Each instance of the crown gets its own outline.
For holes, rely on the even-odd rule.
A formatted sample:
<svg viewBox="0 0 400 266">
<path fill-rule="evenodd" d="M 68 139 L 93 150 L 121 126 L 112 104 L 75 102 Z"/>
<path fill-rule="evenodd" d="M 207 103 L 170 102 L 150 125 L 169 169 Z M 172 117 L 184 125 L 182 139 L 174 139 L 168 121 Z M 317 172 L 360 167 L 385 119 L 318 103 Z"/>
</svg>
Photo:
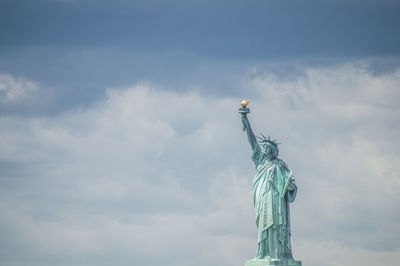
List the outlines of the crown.
<svg viewBox="0 0 400 266">
<path fill-rule="evenodd" d="M 262 134 L 260 133 L 261 137 L 257 137 L 259 141 L 258 142 L 262 144 L 266 144 L 275 146 L 276 147 L 277 147 L 279 143 L 280 144 L 281 143 L 275 142 L 278 140 L 271 140 L 269 135 L 268 138 L 268 139 Z"/>
</svg>

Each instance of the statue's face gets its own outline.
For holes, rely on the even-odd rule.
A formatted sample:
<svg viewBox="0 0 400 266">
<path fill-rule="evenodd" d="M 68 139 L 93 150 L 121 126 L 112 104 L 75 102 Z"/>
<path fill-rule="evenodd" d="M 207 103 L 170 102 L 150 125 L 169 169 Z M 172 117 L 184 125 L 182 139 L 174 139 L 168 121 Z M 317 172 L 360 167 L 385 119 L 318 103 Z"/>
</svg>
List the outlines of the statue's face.
<svg viewBox="0 0 400 266">
<path fill-rule="evenodd" d="M 275 146 L 268 145 L 264 145 L 265 153 L 267 154 L 270 159 L 274 159 L 278 157 L 279 151 Z"/>
</svg>

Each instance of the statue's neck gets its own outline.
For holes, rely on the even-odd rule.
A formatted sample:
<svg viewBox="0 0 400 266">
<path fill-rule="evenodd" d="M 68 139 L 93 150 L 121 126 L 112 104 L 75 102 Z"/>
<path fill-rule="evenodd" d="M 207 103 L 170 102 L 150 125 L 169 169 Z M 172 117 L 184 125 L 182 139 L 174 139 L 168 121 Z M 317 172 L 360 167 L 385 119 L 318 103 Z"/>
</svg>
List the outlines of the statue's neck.
<svg viewBox="0 0 400 266">
<path fill-rule="evenodd" d="M 266 160 L 270 162 L 274 162 L 278 160 L 278 158 L 270 155 L 269 154 L 265 154 L 266 156 Z"/>
</svg>

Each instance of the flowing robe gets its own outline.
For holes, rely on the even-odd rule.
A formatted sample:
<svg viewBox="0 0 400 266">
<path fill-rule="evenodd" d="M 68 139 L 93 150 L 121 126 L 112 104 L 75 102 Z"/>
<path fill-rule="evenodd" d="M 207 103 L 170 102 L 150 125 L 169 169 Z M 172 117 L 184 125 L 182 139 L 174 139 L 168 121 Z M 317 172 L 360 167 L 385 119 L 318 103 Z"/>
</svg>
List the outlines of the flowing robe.
<svg viewBox="0 0 400 266">
<path fill-rule="evenodd" d="M 253 189 L 254 203 L 256 215 L 256 222 L 258 229 L 258 249 L 257 256 L 261 258 L 269 257 L 271 258 L 292 259 L 290 239 L 290 223 L 289 202 L 293 202 L 296 196 L 297 190 L 294 179 L 285 162 L 277 158 L 269 160 L 266 155 L 261 149 L 259 145 L 256 145 L 253 152 L 252 159 L 256 167 L 256 174 L 253 180 Z"/>
</svg>

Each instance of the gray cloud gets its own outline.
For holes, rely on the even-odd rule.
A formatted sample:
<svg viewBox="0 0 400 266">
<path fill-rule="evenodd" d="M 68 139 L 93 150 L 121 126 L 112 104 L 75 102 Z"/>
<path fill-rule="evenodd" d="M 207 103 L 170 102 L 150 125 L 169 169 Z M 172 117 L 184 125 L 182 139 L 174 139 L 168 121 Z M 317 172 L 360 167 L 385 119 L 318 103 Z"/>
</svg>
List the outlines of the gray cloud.
<svg viewBox="0 0 400 266">
<path fill-rule="evenodd" d="M 397 1 L 318 1 L 314 0 L 300 1 L 185 1 L 177 0 L 165 2 L 161 1 L 104 1 L 13 1 L 5 0 L 0 3 L 0 13 L 2 20 L 0 27 L 3 37 L 0 49 L 4 51 L 10 46 L 84 46 L 88 47 L 116 45 L 136 52 L 155 51 L 182 51 L 220 58 L 269 58 L 279 56 L 336 55 L 355 56 L 393 55 L 399 53 L 399 44 L 398 31 L 399 19 L 397 15 L 400 7 Z"/>
</svg>

